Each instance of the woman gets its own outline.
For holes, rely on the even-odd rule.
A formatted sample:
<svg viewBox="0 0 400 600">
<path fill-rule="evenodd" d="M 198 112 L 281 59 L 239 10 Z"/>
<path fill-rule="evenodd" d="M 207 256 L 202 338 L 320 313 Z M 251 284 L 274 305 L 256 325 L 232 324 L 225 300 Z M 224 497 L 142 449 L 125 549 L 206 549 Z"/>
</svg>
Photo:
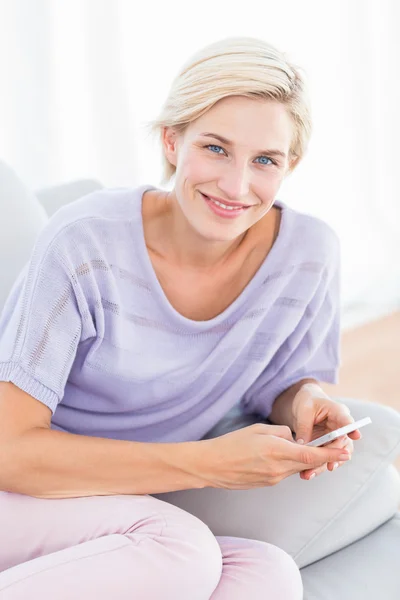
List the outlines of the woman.
<svg viewBox="0 0 400 600">
<path fill-rule="evenodd" d="M 297 472 L 305 481 L 350 459 L 358 431 L 323 448 L 304 447 L 304 443 L 333 428 L 353 421 L 346 406 L 328 399 L 317 383 L 337 381 L 339 332 L 339 245 L 335 233 L 322 221 L 296 211 L 275 198 L 282 182 L 304 156 L 310 132 L 309 110 L 303 79 L 282 53 L 261 40 L 234 37 L 211 45 L 194 55 L 177 76 L 154 130 L 161 136 L 167 182 L 174 175 L 174 187 L 170 192 L 151 186 L 97 191 L 58 211 L 39 236 L 29 262 L 11 291 L 0 322 L 0 507 L 2 539 L 0 554 L 0 590 L 2 600 L 33 598 L 165 598 L 198 600 L 243 598 L 302 599 L 301 573 L 290 555 L 266 541 L 213 535 L 205 522 L 153 494 L 210 487 L 232 489 L 266 488 Z M 214 437 L 211 432 L 230 410 L 239 408 L 244 415 L 259 415 L 259 423 Z"/>
</svg>

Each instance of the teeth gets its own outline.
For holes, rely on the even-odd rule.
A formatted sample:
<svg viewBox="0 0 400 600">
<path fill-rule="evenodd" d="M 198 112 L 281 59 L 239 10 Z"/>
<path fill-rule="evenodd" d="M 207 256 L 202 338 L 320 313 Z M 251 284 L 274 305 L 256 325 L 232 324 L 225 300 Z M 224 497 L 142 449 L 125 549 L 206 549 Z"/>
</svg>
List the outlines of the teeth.
<svg viewBox="0 0 400 600">
<path fill-rule="evenodd" d="M 210 198 L 209 198 L 212 202 L 221 207 L 224 209 L 229 210 L 239 210 L 243 208 L 244 207 L 236 207 L 228 206 L 218 201 L 214 200 Z"/>
</svg>

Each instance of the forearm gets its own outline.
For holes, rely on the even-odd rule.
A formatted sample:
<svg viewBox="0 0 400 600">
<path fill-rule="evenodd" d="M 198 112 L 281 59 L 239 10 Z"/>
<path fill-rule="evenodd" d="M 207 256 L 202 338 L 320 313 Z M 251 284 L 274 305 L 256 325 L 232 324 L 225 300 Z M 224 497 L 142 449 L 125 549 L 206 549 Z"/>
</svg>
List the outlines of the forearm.
<svg viewBox="0 0 400 600">
<path fill-rule="evenodd" d="M 292 431 L 294 426 L 292 408 L 293 400 L 304 384 L 311 383 L 319 385 L 315 379 L 307 378 L 301 380 L 288 388 L 276 398 L 273 404 L 271 412 L 268 417 L 271 422 L 278 425 L 284 425 L 289 426 Z"/>
<path fill-rule="evenodd" d="M 0 489 L 42 498 L 64 498 L 85 496 L 131 494 L 150 494 L 185 489 L 206 487 L 198 474 L 198 464 L 202 442 L 162 443 L 145 443 L 92 437 L 72 434 L 41 428 L 37 428 L 19 436 L 0 450 Z"/>
</svg>

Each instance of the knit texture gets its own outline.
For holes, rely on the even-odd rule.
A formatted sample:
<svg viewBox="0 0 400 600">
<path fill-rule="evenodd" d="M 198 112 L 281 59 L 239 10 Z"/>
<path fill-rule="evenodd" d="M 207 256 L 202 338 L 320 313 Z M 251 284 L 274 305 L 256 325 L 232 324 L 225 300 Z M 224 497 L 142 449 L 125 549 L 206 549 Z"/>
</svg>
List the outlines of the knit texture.
<svg viewBox="0 0 400 600">
<path fill-rule="evenodd" d="M 157 278 L 145 245 L 142 217 L 142 194 L 155 186 L 143 185 L 137 188 L 118 188 L 96 191 L 60 209 L 49 221 L 38 237 L 30 258 L 12 288 L 0 318 L 0 381 L 10 381 L 49 407 L 52 412 L 52 428 L 85 435 L 141 441 L 183 441 L 200 439 L 237 403 L 243 410 L 267 417 L 277 396 L 288 387 L 305 377 L 336 384 L 339 365 L 340 305 L 340 247 L 337 235 L 324 221 L 291 208 L 278 199 L 274 204 L 282 209 L 280 230 L 273 246 L 260 268 L 238 298 L 218 316 L 206 321 L 195 321 L 182 316 L 170 304 Z"/>
</svg>

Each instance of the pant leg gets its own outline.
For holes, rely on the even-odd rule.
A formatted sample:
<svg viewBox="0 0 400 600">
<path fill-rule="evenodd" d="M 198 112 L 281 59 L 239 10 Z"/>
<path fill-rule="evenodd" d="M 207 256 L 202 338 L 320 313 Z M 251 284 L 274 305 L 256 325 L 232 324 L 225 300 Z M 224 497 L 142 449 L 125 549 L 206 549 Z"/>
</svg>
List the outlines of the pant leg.
<svg viewBox="0 0 400 600">
<path fill-rule="evenodd" d="M 145 495 L 109 496 L 63 499 L 41 499 L 0 491 L 0 599 L 5 600 L 25 600 L 29 598 L 44 600 L 70 600 L 75 597 L 102 600 L 166 600 L 208 600 L 219 583 L 222 570 L 222 558 L 219 545 L 207 526 L 194 516 L 172 505 Z"/>
<path fill-rule="evenodd" d="M 51 599 L 64 600 L 76 597 L 103 599 L 168 600 L 192 599 L 211 600 L 302 600 L 302 584 L 294 561 L 284 552 L 273 545 L 262 542 L 231 537 L 214 537 L 207 526 L 195 517 L 173 505 L 149 496 L 117 496 L 46 500 L 1 492 L 0 497 L 0 596 L 2 600 Z"/>
<path fill-rule="evenodd" d="M 211 596 L 212 600 L 303 600 L 303 585 L 300 572 L 294 560 L 285 552 L 276 546 L 268 543 L 251 539 L 239 538 L 228 536 L 217 536 L 217 540 L 220 546 L 223 559 L 223 566 L 222 575 L 217 588 Z"/>
</svg>

